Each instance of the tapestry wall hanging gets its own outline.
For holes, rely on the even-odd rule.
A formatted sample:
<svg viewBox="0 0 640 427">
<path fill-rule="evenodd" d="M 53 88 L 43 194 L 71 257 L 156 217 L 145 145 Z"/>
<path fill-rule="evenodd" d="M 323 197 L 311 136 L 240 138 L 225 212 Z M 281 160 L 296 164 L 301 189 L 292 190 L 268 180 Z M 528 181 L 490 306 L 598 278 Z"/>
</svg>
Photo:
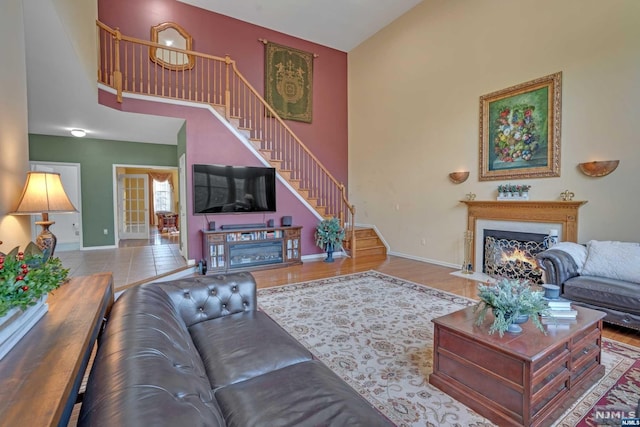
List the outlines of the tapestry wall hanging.
<svg viewBox="0 0 640 427">
<path fill-rule="evenodd" d="M 313 59 L 313 54 L 267 41 L 265 45 L 265 99 L 282 119 L 293 120 L 311 123 L 312 117 Z"/>
<path fill-rule="evenodd" d="M 480 97 L 480 181 L 504 179 L 525 178 L 556 177 L 560 176 L 561 85 L 561 71 L 554 74 L 485 95 Z"/>
</svg>

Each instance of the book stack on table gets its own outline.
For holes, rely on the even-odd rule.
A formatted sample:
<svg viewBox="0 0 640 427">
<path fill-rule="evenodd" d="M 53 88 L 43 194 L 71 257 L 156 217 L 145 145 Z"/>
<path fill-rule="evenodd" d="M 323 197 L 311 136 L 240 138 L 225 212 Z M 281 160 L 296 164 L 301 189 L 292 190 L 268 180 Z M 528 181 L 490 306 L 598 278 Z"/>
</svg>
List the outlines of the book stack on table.
<svg viewBox="0 0 640 427">
<path fill-rule="evenodd" d="M 573 309 L 571 305 L 571 301 L 560 297 L 553 299 L 547 299 L 547 302 L 549 309 L 547 314 L 543 315 L 541 319 L 543 324 L 550 325 L 558 327 L 564 325 L 569 326 L 573 321 L 574 323 L 577 316 L 577 310 Z"/>
</svg>

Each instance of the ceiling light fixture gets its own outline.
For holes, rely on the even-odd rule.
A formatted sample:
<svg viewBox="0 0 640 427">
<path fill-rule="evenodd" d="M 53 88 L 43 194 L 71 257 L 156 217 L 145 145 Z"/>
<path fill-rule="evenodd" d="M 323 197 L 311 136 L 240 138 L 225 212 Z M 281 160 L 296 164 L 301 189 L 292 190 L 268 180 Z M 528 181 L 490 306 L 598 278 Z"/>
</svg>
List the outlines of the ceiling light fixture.
<svg viewBox="0 0 640 427">
<path fill-rule="evenodd" d="M 70 132 L 72 136 L 77 137 L 82 137 L 86 136 L 86 131 L 82 129 L 72 129 Z"/>
</svg>

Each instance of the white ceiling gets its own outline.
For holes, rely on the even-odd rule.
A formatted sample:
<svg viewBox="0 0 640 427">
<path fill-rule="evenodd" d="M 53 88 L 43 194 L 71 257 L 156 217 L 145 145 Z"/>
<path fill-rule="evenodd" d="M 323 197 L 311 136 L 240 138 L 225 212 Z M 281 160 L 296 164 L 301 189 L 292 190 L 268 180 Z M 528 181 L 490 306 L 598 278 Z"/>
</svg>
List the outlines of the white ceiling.
<svg viewBox="0 0 640 427">
<path fill-rule="evenodd" d="M 68 136 L 71 128 L 84 128 L 91 138 L 170 144 L 176 144 L 176 134 L 184 122 L 180 119 L 160 117 L 121 112 L 98 104 L 96 84 L 93 75 L 88 75 L 79 62 L 69 37 L 50 0 L 24 0 L 25 30 L 29 126 L 29 133 L 51 135 Z M 423 0 L 179 0 L 189 4 L 346 52 L 352 49 Z"/>
<path fill-rule="evenodd" d="M 346 52 L 352 49 L 422 1 L 422 0 L 258 0 L 179 0 L 179 1 L 303 39 Z"/>
</svg>

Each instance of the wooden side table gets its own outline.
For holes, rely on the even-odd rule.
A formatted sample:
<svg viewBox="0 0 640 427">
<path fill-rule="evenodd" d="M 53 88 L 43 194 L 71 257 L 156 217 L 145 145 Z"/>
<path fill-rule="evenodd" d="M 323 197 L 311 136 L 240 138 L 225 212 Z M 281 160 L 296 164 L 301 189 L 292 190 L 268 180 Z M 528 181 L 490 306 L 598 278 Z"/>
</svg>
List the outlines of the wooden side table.
<svg viewBox="0 0 640 427">
<path fill-rule="evenodd" d="M 0 419 L 3 426 L 67 426 L 93 348 L 103 323 L 113 303 L 113 290 L 112 277 L 109 272 L 95 275 L 73 278 L 49 295 L 49 310 L 43 317 L 0 362 Z"/>
</svg>

